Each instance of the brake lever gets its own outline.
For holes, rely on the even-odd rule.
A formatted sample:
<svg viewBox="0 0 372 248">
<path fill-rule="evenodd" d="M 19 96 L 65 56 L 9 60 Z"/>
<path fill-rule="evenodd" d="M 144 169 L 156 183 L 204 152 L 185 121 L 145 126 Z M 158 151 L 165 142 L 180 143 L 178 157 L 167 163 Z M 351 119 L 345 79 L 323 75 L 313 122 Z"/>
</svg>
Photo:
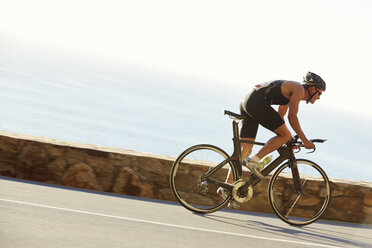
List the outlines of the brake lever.
<svg viewBox="0 0 372 248">
<path fill-rule="evenodd" d="M 301 144 L 303 143 L 296 142 L 295 144 L 294 142 L 293 151 L 295 153 L 299 153 L 301 150 Z"/>
</svg>

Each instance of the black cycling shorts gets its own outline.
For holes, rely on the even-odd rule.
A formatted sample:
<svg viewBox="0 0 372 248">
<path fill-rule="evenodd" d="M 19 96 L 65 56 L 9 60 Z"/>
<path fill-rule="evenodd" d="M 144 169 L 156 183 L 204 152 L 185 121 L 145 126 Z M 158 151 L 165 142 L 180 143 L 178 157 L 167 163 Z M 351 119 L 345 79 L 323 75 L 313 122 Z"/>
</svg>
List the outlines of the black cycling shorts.
<svg viewBox="0 0 372 248">
<path fill-rule="evenodd" d="M 251 93 L 247 95 L 245 99 L 241 102 L 240 109 L 241 114 L 245 117 L 242 123 L 243 124 L 241 130 L 240 134 L 241 138 L 256 138 L 257 133 L 259 124 L 272 131 L 274 131 L 278 128 L 285 123 L 283 119 L 273 107 L 265 99 L 264 95 L 264 91 L 258 90 L 253 89 Z"/>
</svg>

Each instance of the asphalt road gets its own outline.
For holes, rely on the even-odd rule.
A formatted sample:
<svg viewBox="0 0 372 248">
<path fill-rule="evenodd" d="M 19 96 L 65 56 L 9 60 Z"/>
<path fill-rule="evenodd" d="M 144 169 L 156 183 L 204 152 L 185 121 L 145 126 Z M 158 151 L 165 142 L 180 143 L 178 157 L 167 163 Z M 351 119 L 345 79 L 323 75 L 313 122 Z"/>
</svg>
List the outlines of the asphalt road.
<svg viewBox="0 0 372 248">
<path fill-rule="evenodd" d="M 250 213 L 239 211 L 225 210 L 204 216 L 192 213 L 175 203 L 108 194 L 103 194 L 13 180 L 0 177 L 0 248 L 18 248 L 33 247 L 37 248 L 80 247 L 142 247 L 194 247 L 297 247 L 372 247 L 372 226 L 326 221 L 321 220 L 306 227 L 292 227 L 269 214 Z"/>
</svg>

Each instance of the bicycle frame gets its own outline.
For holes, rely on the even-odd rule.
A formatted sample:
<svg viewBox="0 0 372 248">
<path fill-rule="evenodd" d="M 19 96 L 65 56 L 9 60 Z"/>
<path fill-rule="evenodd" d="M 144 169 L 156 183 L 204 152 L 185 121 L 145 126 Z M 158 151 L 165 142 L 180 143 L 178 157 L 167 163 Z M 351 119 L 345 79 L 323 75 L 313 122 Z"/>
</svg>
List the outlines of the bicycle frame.
<svg viewBox="0 0 372 248">
<path fill-rule="evenodd" d="M 224 110 L 233 120 L 233 153 L 230 155 L 217 146 L 206 144 L 195 145 L 182 152 L 175 161 L 172 167 L 170 177 L 171 190 L 182 206 L 191 211 L 198 213 L 211 213 L 221 209 L 226 206 L 234 207 L 236 203 L 243 203 L 251 200 L 253 193 L 253 186 L 257 185 L 262 179 L 253 173 L 243 178 L 241 146 L 248 144 L 264 146 L 266 144 L 240 138 L 239 131 L 239 122 L 244 119 L 244 116 Z M 305 147 L 297 135 L 277 149 L 279 156 L 265 167 L 261 172 L 266 179 L 271 175 L 267 190 L 270 204 L 275 214 L 286 223 L 300 226 L 312 223 L 318 219 L 328 206 L 331 193 L 330 181 L 320 166 L 309 160 L 303 159 L 296 159 L 294 153 Z M 314 179 L 319 187 L 319 193 L 314 192 Z M 312 139 L 311 142 L 322 143 L 326 141 L 322 139 Z M 223 159 L 216 165 L 216 158 Z M 309 211 L 310 203 L 313 210 Z"/>
</svg>

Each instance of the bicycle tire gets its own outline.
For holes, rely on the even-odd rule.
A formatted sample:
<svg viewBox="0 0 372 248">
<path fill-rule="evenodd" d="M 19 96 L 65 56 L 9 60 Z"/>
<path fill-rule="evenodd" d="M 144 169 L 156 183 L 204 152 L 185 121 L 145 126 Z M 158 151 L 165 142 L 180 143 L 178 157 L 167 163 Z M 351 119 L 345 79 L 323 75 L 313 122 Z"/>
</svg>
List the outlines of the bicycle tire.
<svg viewBox="0 0 372 248">
<path fill-rule="evenodd" d="M 300 177 L 300 181 L 302 186 L 302 192 L 298 193 L 295 188 L 291 168 L 291 162 L 288 162 L 279 167 L 272 176 L 269 183 L 268 194 L 270 205 L 276 215 L 285 222 L 291 225 L 301 226 L 310 224 L 317 220 L 325 211 L 329 205 L 331 194 L 331 188 L 329 180 L 326 174 L 320 166 L 309 160 L 301 159 L 295 159 Z"/>
<path fill-rule="evenodd" d="M 232 197 L 230 193 L 224 200 L 217 192 L 218 186 L 201 179 L 206 172 L 220 163 L 228 159 L 229 155 L 220 148 L 212 145 L 204 144 L 199 144 L 191 147 L 185 150 L 175 161 L 172 166 L 170 177 L 170 184 L 172 192 L 180 204 L 189 210 L 201 214 L 214 212 L 226 206 Z M 221 182 L 225 182 L 229 168 L 230 167 L 234 182 L 237 176 L 235 167 L 231 161 L 230 161 L 212 175 L 212 178 Z"/>
</svg>

